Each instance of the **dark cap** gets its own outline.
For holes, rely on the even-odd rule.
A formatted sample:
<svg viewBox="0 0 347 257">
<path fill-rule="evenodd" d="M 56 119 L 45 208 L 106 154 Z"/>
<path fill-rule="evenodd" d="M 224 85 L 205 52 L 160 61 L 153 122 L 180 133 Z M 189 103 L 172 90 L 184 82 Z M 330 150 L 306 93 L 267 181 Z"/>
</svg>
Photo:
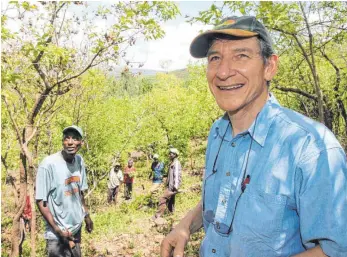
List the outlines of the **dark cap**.
<svg viewBox="0 0 347 257">
<path fill-rule="evenodd" d="M 72 130 L 77 132 L 81 137 L 82 139 L 83 137 L 83 132 L 81 128 L 75 125 L 74 125 L 64 128 L 63 133 L 64 135 L 67 131 L 71 131 Z"/>
<path fill-rule="evenodd" d="M 190 46 L 190 52 L 193 57 L 197 58 L 201 58 L 206 57 L 212 39 L 219 35 L 230 35 L 236 37 L 245 38 L 257 36 L 261 38 L 267 42 L 271 45 L 271 38 L 267 30 L 264 25 L 257 20 L 254 16 L 243 16 L 241 17 L 233 16 L 222 20 L 221 23 L 211 30 L 209 30 L 197 36 L 192 42 Z"/>
</svg>

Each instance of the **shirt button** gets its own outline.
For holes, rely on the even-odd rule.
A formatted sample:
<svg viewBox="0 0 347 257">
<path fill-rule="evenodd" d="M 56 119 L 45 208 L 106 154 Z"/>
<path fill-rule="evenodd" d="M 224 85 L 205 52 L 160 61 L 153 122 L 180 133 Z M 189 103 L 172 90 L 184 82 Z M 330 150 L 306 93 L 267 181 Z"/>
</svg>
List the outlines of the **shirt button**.
<svg viewBox="0 0 347 257">
<path fill-rule="evenodd" d="M 228 172 L 227 171 L 226 176 L 230 176 L 230 172 Z"/>
<path fill-rule="evenodd" d="M 212 253 L 216 253 L 216 249 L 212 249 Z"/>
<path fill-rule="evenodd" d="M 220 230 L 220 225 L 218 221 L 216 224 L 218 230 L 219 228 Z"/>
<path fill-rule="evenodd" d="M 226 202 L 226 200 L 224 199 L 220 202 L 224 205 Z"/>
<path fill-rule="evenodd" d="M 233 147 L 237 146 L 236 145 L 235 142 L 232 142 L 231 145 Z"/>
</svg>

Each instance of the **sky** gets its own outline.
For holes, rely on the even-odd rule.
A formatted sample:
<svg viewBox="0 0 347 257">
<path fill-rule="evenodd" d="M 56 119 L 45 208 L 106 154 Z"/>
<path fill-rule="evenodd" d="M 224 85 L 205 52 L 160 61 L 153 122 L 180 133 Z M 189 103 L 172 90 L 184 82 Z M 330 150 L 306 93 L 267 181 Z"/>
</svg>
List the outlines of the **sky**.
<svg viewBox="0 0 347 257">
<path fill-rule="evenodd" d="M 201 24 L 194 24 L 192 25 L 186 22 L 185 15 L 198 16 L 199 11 L 207 10 L 214 1 L 179 1 L 175 2 L 179 7 L 181 14 L 174 19 L 161 24 L 162 29 L 165 31 L 165 35 L 163 39 L 149 41 L 141 40 L 137 40 L 135 45 L 127 49 L 126 59 L 131 61 L 133 63 L 142 63 L 145 65 L 140 69 L 153 70 L 162 70 L 169 71 L 186 68 L 187 64 L 197 62 L 199 61 L 191 57 L 189 51 L 189 46 L 192 41 L 200 32 L 211 28 L 212 27 Z M 109 4 L 115 1 L 88 1 L 89 11 L 95 10 L 101 4 Z M 15 31 L 19 31 L 20 27 L 19 23 L 9 19 L 10 25 L 8 26 Z M 6 6 L 9 0 L 1 1 L 2 7 Z M 170 64 L 164 68 L 161 64 L 166 61 Z M 125 66 L 125 62 L 118 65 L 120 69 Z M 67 15 L 71 15 L 74 13 L 67 13 Z M 100 22 L 101 27 L 104 26 Z M 73 10 L 78 12 L 77 9 Z"/>
<path fill-rule="evenodd" d="M 194 38 L 198 35 L 200 30 L 204 31 L 212 27 L 200 24 L 190 24 L 185 21 L 185 15 L 193 16 L 197 16 L 200 11 L 208 9 L 212 2 L 210 1 L 179 1 L 181 2 L 176 2 L 181 12 L 181 16 L 179 16 L 175 19 L 165 23 L 162 27 L 166 34 L 163 39 L 147 42 L 141 42 L 131 49 L 129 49 L 128 58 L 144 63 L 143 69 L 163 70 L 160 64 L 163 61 L 170 61 L 171 63 L 167 68 L 168 71 L 182 69 L 186 67 L 188 63 L 198 61 L 190 56 L 189 49 L 190 44 Z"/>
</svg>

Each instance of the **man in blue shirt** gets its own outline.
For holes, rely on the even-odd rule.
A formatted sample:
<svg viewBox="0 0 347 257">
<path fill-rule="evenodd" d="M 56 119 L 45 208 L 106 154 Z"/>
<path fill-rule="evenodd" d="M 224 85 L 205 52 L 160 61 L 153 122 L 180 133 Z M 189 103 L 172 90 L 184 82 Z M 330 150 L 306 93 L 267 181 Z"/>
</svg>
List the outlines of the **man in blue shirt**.
<svg viewBox="0 0 347 257">
<path fill-rule="evenodd" d="M 47 242 L 47 251 L 49 257 L 77 257 L 81 256 L 81 250 L 80 246 L 81 236 L 81 229 L 84 219 L 87 231 L 91 233 L 93 229 L 93 224 L 85 204 L 83 192 L 88 188 L 87 179 L 83 157 L 77 154 L 83 143 L 83 133 L 81 128 L 74 125 L 64 129 L 62 142 L 63 146 L 62 150 L 45 158 L 40 164 L 36 178 L 36 198 L 38 207 L 42 215 L 46 222 L 46 230 L 44 236 Z"/>
<path fill-rule="evenodd" d="M 209 134 L 206 155 L 206 170 L 204 176 L 202 200 L 193 210 L 189 212 L 168 236 L 163 241 L 161 247 L 161 256 L 183 256 L 185 246 L 191 234 L 204 226 L 205 236 L 200 248 L 200 256 L 237 257 L 255 257 L 320 256 L 343 257 L 347 256 L 347 177 L 346 156 L 341 146 L 335 137 L 325 126 L 291 110 L 282 107 L 268 90 L 269 84 L 277 70 L 278 56 L 274 54 L 270 37 L 265 27 L 252 16 L 227 18 L 214 29 L 201 34 L 194 39 L 190 48 L 191 55 L 197 58 L 207 57 L 207 79 L 210 90 L 220 108 L 227 113 L 214 123 Z"/>
<path fill-rule="evenodd" d="M 163 177 L 164 163 L 159 160 L 159 156 L 158 154 L 154 154 L 153 157 L 153 163 L 151 164 L 151 168 L 152 172 L 150 173 L 149 178 L 150 180 L 152 177 L 153 184 L 150 190 L 150 192 L 153 192 L 157 190 L 161 185 L 163 181 Z"/>
</svg>

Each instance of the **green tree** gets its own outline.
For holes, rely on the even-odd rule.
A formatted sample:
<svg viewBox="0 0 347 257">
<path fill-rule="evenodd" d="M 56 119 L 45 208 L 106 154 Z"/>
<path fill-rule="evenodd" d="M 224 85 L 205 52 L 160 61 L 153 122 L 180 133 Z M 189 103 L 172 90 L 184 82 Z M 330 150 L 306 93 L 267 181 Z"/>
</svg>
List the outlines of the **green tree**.
<svg viewBox="0 0 347 257">
<path fill-rule="evenodd" d="M 161 38 L 165 33 L 160 27 L 159 22 L 173 18 L 178 12 L 176 5 L 168 2 L 135 2 L 125 3 L 121 2 L 108 6 L 100 6 L 97 10 L 92 12 L 88 11 L 88 3 L 78 2 L 41 2 L 33 4 L 28 2 L 16 3 L 12 2 L 2 10 L 2 87 L 2 108 L 7 112 L 6 116 L 13 129 L 5 131 L 14 134 L 20 147 L 16 149 L 20 159 L 20 204 L 17 209 L 13 221 L 12 256 L 18 256 L 18 242 L 19 218 L 24 208 L 27 191 L 30 196 L 32 206 L 36 206 L 33 199 L 34 189 L 35 169 L 37 158 L 35 151 L 35 143 L 37 150 L 40 139 L 40 132 L 45 134 L 50 122 L 60 110 L 62 96 L 80 83 L 80 77 L 91 68 L 103 63 L 118 62 L 126 52 L 127 47 L 134 45 L 139 37 L 148 40 Z M 32 245 L 31 255 L 35 257 L 36 216 L 34 208 L 31 233 Z M 19 31 L 14 31 L 9 28 L 12 20 L 19 26 Z M 103 30 L 95 24 L 97 20 L 106 24 Z"/>
</svg>

